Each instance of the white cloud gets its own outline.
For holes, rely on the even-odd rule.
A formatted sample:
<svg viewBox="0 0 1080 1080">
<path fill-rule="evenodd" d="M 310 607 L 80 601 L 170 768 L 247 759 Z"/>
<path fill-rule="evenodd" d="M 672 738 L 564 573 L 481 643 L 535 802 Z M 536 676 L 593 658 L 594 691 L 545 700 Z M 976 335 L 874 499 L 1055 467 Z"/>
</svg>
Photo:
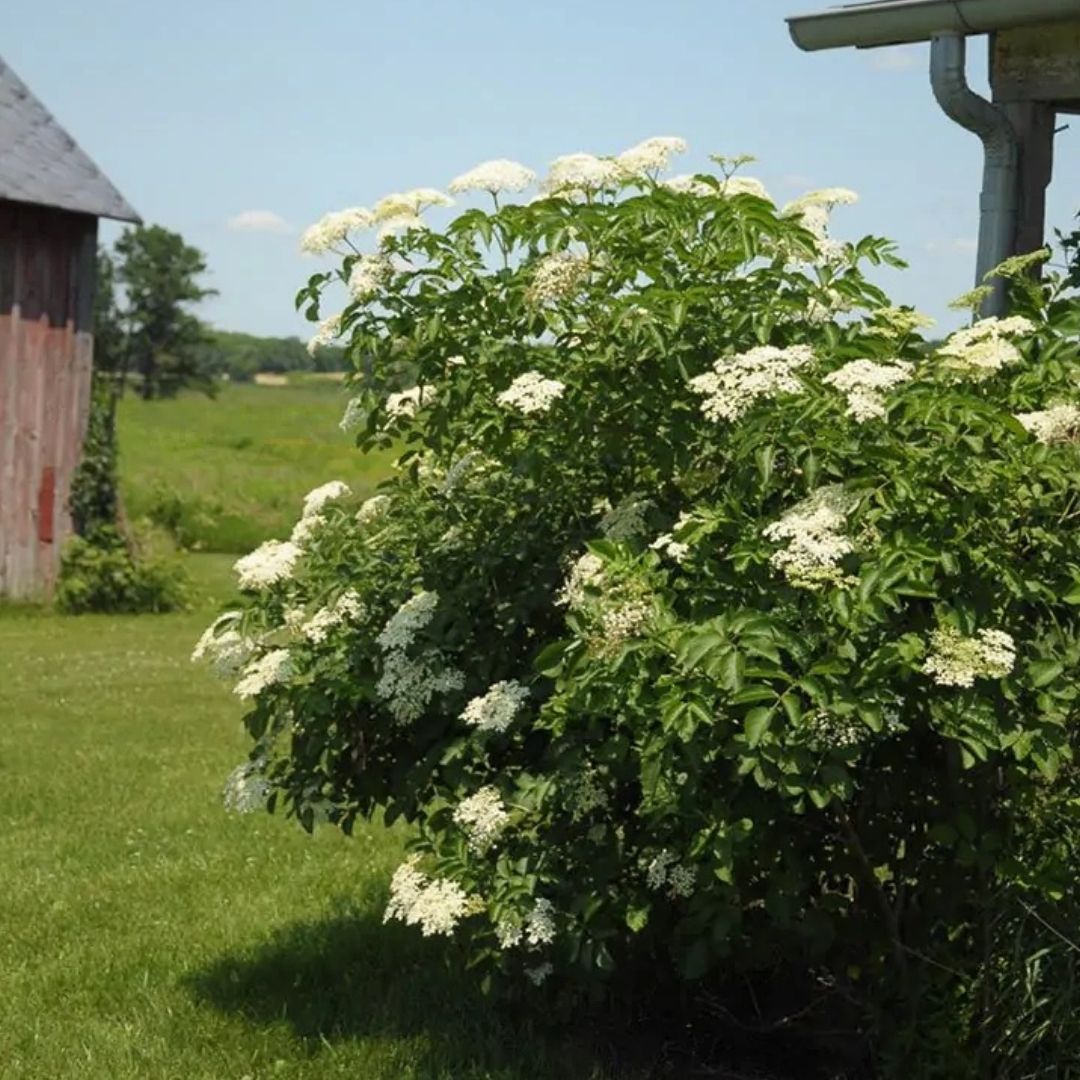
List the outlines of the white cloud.
<svg viewBox="0 0 1080 1080">
<path fill-rule="evenodd" d="M 288 233 L 294 231 L 280 215 L 272 211 L 260 209 L 248 209 L 240 212 L 229 219 L 226 226 L 232 231 L 253 232 Z"/>
<path fill-rule="evenodd" d="M 966 238 L 955 238 L 947 240 L 931 240 L 926 242 L 925 247 L 926 251 L 933 253 L 957 253 L 968 254 L 976 252 L 978 248 L 978 243 L 976 239 Z"/>
<path fill-rule="evenodd" d="M 868 58 L 872 68 L 877 71 L 890 73 L 908 71 L 920 65 L 922 60 L 922 50 L 917 46 L 910 45 L 885 48 L 872 50 Z"/>
</svg>

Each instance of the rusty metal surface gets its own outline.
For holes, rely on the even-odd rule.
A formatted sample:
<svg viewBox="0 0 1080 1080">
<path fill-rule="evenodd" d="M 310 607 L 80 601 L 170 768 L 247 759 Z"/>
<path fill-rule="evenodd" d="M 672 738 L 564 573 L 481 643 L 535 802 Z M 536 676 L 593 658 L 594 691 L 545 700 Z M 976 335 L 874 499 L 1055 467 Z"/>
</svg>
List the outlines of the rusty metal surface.
<svg viewBox="0 0 1080 1080">
<path fill-rule="evenodd" d="M 138 223 L 139 216 L 108 179 L 12 70 L 0 58 L 0 197 Z"/>
</svg>

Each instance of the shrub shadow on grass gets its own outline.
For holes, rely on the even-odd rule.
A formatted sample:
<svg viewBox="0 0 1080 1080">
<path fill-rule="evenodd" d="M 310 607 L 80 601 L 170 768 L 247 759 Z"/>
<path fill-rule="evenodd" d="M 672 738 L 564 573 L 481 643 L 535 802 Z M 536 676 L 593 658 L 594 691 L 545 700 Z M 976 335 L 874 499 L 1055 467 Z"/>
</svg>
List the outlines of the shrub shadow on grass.
<svg viewBox="0 0 1080 1080">
<path fill-rule="evenodd" d="M 658 1009 L 599 1011 L 576 1010 L 573 1024 L 541 1006 L 534 1009 L 483 996 L 476 978 L 463 971 L 463 962 L 447 964 L 453 945 L 443 939 L 423 939 L 416 930 L 395 923 L 385 924 L 372 911 L 346 909 L 321 921 L 288 925 L 257 949 L 226 957 L 185 980 L 195 999 L 260 1026 L 287 1024 L 308 1055 L 316 1056 L 332 1043 L 392 1040 L 406 1044 L 411 1075 L 458 1080 L 664 1080 L 675 1077 L 710 1077 L 716 1080 L 755 1080 L 857 1075 L 853 1072 L 822 1071 L 800 1043 L 781 1034 L 741 1036 L 721 1019 L 677 996 Z M 789 1073 L 793 1060 L 801 1063 L 796 1074 Z"/>
<path fill-rule="evenodd" d="M 195 999 L 259 1025 L 287 1024 L 311 1056 L 319 1053 L 327 1043 L 390 1038 L 409 1041 L 410 1064 L 426 1077 L 608 1077 L 614 1074 L 598 1066 L 596 1057 L 581 1046 L 564 1044 L 538 1030 L 530 1018 L 504 1012 L 481 994 L 475 978 L 447 970 L 444 960 L 448 946 L 444 941 L 423 939 L 415 930 L 394 924 L 385 925 L 369 911 L 284 927 L 261 947 L 241 955 L 227 956 L 184 980 Z"/>
</svg>

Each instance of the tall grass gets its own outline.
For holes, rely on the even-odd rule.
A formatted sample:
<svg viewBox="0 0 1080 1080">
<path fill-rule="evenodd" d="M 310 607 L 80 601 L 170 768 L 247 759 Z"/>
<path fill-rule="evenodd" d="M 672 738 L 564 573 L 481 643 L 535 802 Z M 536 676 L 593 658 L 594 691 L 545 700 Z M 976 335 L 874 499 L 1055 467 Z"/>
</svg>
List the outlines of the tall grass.
<svg viewBox="0 0 1080 1080">
<path fill-rule="evenodd" d="M 126 512 L 133 520 L 146 517 L 169 530 L 182 545 L 205 551 L 244 553 L 268 538 L 286 536 L 295 522 L 304 493 L 329 479 L 342 479 L 361 494 L 371 490 L 386 473 L 391 455 L 361 455 L 338 426 L 348 392 L 338 381 L 309 379 L 279 387 L 234 384 L 225 387 L 216 399 L 188 393 L 174 399 L 144 401 L 131 394 L 121 403 L 119 425 L 121 485 Z"/>
</svg>

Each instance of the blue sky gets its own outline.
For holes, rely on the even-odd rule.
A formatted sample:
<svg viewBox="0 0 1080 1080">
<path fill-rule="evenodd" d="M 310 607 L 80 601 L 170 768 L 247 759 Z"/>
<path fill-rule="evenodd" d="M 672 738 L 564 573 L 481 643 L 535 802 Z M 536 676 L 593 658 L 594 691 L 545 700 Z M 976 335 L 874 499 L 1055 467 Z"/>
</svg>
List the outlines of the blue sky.
<svg viewBox="0 0 1080 1080">
<path fill-rule="evenodd" d="M 944 304 L 972 284 L 982 158 L 979 140 L 944 117 L 929 91 L 927 47 L 803 54 L 789 39 L 783 16 L 823 7 L 829 0 L 555 0 L 530 4 L 499 0 L 328 0 L 307 4 L 277 0 L 189 0 L 174 4 L 113 0 L 54 0 L 24 7 L 2 42 L 3 56 L 149 221 L 176 230 L 206 252 L 218 296 L 201 313 L 221 328 L 306 336 L 308 327 L 293 311 L 294 290 L 317 265 L 297 252 L 297 232 L 328 209 L 371 203 L 389 190 L 441 185 L 481 160 L 507 156 L 541 170 L 556 155 L 577 151 L 612 154 L 650 135 L 680 134 L 691 145 L 677 172 L 706 167 L 708 153 L 754 153 L 759 160 L 745 171 L 763 180 L 778 202 L 813 186 L 844 185 L 861 193 L 859 204 L 836 210 L 834 232 L 843 239 L 870 233 L 895 238 L 911 269 L 878 277 L 898 302 L 913 303 L 949 328 L 959 321 Z M 1047 223 L 1065 227 L 1080 207 L 1080 117 L 1058 139 Z M 285 223 L 269 230 L 237 230 L 229 221 L 252 210 L 268 211 Z M 986 38 L 969 41 L 969 79 L 985 93 Z"/>
</svg>

